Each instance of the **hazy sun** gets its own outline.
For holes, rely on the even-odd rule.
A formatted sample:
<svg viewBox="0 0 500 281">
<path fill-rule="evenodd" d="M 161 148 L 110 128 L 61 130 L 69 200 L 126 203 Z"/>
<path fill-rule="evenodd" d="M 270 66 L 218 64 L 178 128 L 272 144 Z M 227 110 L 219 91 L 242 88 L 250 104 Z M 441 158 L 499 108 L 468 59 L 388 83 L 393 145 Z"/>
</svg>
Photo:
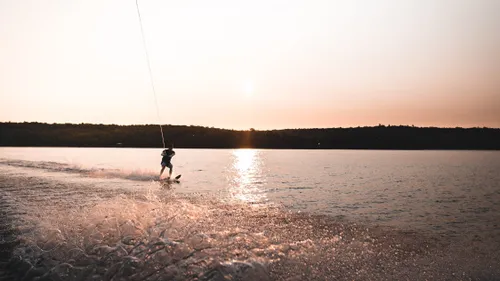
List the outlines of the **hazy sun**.
<svg viewBox="0 0 500 281">
<path fill-rule="evenodd" d="M 254 86 L 252 81 L 250 80 L 245 80 L 243 84 L 243 93 L 248 97 L 252 96 L 254 92 Z"/>
</svg>

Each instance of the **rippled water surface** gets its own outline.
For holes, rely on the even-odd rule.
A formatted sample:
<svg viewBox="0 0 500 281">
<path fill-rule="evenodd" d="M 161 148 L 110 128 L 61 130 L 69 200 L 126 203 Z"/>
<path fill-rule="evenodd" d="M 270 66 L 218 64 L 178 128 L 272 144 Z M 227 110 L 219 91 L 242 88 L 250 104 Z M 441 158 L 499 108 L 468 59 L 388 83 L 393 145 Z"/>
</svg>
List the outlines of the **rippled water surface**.
<svg viewBox="0 0 500 281">
<path fill-rule="evenodd" d="M 161 149 L 71 148 L 0 148 L 0 199 L 2 220 L 0 226 L 2 254 L 0 261 L 6 278 L 33 280 L 39 277 L 68 280 L 366 280 L 382 279 L 439 280 L 457 279 L 488 280 L 500 278 L 500 152 L 476 151 L 368 151 L 346 150 L 217 150 L 177 149 L 173 162 L 175 175 L 182 174 L 181 184 L 164 184 L 157 182 Z"/>
</svg>

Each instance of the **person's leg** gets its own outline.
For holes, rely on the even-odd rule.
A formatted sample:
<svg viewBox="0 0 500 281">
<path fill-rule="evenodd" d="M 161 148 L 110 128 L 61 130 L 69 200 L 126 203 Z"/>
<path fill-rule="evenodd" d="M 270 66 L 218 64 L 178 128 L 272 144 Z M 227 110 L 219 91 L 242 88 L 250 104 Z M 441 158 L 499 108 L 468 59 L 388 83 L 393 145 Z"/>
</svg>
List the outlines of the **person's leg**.
<svg viewBox="0 0 500 281">
<path fill-rule="evenodd" d="M 159 178 L 161 178 L 161 176 L 164 171 L 166 166 L 164 165 L 163 164 L 160 172 Z"/>
<path fill-rule="evenodd" d="M 168 166 L 169 168 L 169 179 L 171 177 L 173 170 L 173 166 L 170 162 Z"/>
</svg>

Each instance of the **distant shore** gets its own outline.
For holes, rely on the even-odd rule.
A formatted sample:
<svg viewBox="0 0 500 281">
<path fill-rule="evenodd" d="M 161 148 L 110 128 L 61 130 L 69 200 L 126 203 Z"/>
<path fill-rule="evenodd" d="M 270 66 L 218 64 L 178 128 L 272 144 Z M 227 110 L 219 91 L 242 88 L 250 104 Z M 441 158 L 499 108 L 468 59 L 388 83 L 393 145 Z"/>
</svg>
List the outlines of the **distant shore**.
<svg viewBox="0 0 500 281">
<path fill-rule="evenodd" d="M 419 150 L 451 149 L 456 150 L 500 150 L 500 128 L 454 128 L 420 127 L 401 125 L 383 125 L 368 127 L 334 128 L 300 129 L 266 130 L 233 130 L 196 126 L 168 125 L 162 125 L 164 138 L 166 145 L 173 143 L 176 148 L 257 148 L 280 149 L 386 149 Z M 0 125 L 0 146 L 25 146 L 74 147 L 131 147 L 144 148 L 163 147 L 162 137 L 158 125 L 113 125 L 91 124 L 52 124 L 32 122 L 16 123 L 3 121 Z"/>
</svg>

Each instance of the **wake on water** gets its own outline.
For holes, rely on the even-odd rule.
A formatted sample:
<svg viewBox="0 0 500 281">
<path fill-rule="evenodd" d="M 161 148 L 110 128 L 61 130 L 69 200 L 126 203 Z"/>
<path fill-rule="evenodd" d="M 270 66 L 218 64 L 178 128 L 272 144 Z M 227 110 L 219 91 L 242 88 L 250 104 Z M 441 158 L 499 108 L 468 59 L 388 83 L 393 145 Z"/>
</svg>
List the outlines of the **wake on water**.
<svg viewBox="0 0 500 281">
<path fill-rule="evenodd" d="M 367 225 L 362 225 L 325 216 L 289 212 L 275 205 L 250 205 L 238 202 L 222 200 L 216 196 L 178 194 L 174 191 L 165 189 L 151 180 L 155 175 L 146 173 L 99 169 L 95 170 L 51 162 L 8 161 L 0 162 L 0 189 L 2 213 L 0 246 L 9 252 L 0 266 L 5 272 L 0 277 L 15 280 L 351 280 L 377 280 L 381 279 L 412 280 L 479 279 L 492 280 L 499 277 L 498 255 L 483 256 L 468 245 L 459 245 L 466 249 L 460 249 L 448 241 L 414 232 Z M 132 189 L 112 186 L 118 184 L 110 179 L 114 177 L 142 182 L 141 188 Z M 71 175 L 83 176 L 91 181 L 72 180 Z"/>
<path fill-rule="evenodd" d="M 39 161 L 13 160 L 0 160 L 0 164 L 18 167 L 41 169 L 49 171 L 58 172 L 74 173 L 93 178 L 115 178 L 136 181 L 152 181 L 158 179 L 158 173 L 139 169 L 133 170 L 112 169 L 106 168 L 84 168 L 78 165 L 74 165 L 49 161 Z"/>
</svg>

